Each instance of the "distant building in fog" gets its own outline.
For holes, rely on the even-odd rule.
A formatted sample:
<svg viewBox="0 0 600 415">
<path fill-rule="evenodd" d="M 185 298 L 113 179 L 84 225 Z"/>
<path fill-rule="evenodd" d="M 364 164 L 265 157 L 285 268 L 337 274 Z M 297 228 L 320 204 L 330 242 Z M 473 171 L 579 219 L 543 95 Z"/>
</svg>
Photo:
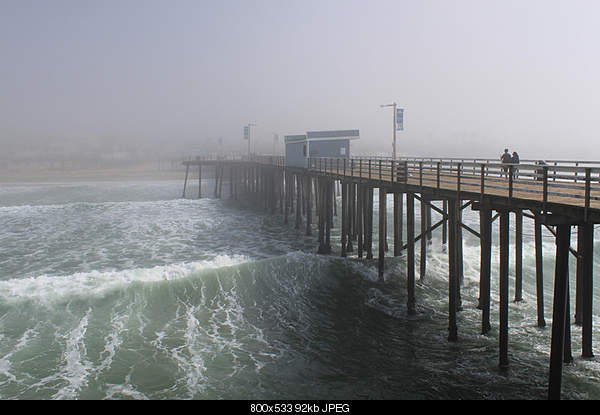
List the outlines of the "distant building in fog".
<svg viewBox="0 0 600 415">
<path fill-rule="evenodd" d="M 285 136 L 285 157 L 287 166 L 302 167 L 308 167 L 308 159 L 320 157 L 343 158 L 350 158 L 350 140 L 359 139 L 359 130 L 334 130 L 332 131 L 314 131 L 299 135 L 289 135 Z"/>
</svg>

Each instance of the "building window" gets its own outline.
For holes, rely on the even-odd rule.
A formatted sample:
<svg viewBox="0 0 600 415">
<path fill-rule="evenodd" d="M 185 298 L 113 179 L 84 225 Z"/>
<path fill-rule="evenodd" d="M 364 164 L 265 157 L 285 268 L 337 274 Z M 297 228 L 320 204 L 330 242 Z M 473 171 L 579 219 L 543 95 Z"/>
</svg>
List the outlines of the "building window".
<svg viewBox="0 0 600 415">
<path fill-rule="evenodd" d="M 340 150 L 340 155 L 345 156 L 346 154 L 346 147 L 341 147 Z"/>
<path fill-rule="evenodd" d="M 303 156 L 306 157 L 307 155 L 307 145 L 305 144 L 303 144 Z"/>
</svg>

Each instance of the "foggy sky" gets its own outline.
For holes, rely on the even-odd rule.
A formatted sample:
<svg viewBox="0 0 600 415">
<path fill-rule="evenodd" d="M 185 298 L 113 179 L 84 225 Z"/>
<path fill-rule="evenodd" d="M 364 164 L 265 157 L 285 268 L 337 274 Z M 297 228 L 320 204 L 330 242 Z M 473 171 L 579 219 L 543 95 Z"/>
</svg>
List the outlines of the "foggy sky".
<svg viewBox="0 0 600 415">
<path fill-rule="evenodd" d="M 398 154 L 421 156 L 498 157 L 504 147 L 519 151 L 521 158 L 571 158 L 600 161 L 597 128 L 600 117 L 600 1 L 526 0 L 284 0 L 162 0 L 0 0 L 0 153 L 7 154 L 25 146 L 58 146 L 62 143 L 89 149 L 105 143 L 163 151 L 178 147 L 197 153 L 222 138 L 226 149 L 244 152 L 248 148 L 241 131 L 246 123 L 256 122 L 257 151 L 271 152 L 273 134 L 296 134 L 311 130 L 360 129 L 361 141 L 352 143 L 352 154 L 391 152 L 392 110 L 379 105 L 396 101 L 405 111 L 405 131 L 398 133 Z"/>
</svg>

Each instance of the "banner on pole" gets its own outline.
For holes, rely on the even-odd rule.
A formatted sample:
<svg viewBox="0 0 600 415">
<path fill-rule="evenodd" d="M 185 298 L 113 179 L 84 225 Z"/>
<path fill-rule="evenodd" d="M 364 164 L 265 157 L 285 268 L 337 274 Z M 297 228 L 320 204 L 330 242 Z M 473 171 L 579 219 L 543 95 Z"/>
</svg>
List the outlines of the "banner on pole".
<svg viewBox="0 0 600 415">
<path fill-rule="evenodd" d="M 244 126 L 244 139 L 247 140 L 249 139 L 249 126 Z"/>
<path fill-rule="evenodd" d="M 404 109 L 399 108 L 397 109 L 396 118 L 396 130 L 399 131 L 403 131 L 403 115 Z"/>
</svg>

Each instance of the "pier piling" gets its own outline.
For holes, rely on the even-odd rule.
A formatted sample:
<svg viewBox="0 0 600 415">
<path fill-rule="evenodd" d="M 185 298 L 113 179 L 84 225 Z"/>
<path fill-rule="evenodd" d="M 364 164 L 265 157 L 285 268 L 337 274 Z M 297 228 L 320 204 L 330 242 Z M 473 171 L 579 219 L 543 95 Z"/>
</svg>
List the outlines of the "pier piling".
<svg viewBox="0 0 600 415">
<path fill-rule="evenodd" d="M 394 192 L 393 201 L 394 235 L 394 256 L 396 257 L 401 255 L 402 249 L 403 217 L 403 193 Z"/>
<path fill-rule="evenodd" d="M 522 281 L 522 268 L 523 230 L 523 215 L 521 210 L 516 210 L 515 213 L 515 294 L 514 301 L 518 302 L 523 300 L 522 292 L 523 288 Z"/>
<path fill-rule="evenodd" d="M 491 207 L 486 203 L 482 203 L 480 211 L 480 247 L 481 251 L 480 260 L 480 288 L 479 307 L 482 312 L 482 326 L 481 331 L 483 335 L 487 333 L 491 330 L 490 315 L 490 300 L 491 278 L 491 264 L 492 242 L 492 212 Z"/>
<path fill-rule="evenodd" d="M 191 165 L 187 164 L 186 166 L 186 170 L 184 184 L 183 189 L 182 198 L 185 198 L 187 182 L 188 181 L 189 167 Z"/>
<path fill-rule="evenodd" d="M 387 211 L 386 207 L 387 193 L 385 188 L 379 188 L 379 211 L 378 215 L 379 221 L 379 230 L 378 234 L 379 238 L 379 242 L 378 246 L 379 248 L 378 265 L 379 277 L 380 281 L 383 281 L 384 267 L 385 250 L 386 240 L 386 229 Z"/>
<path fill-rule="evenodd" d="M 544 284 L 543 259 L 542 226 L 540 214 L 536 214 L 534 220 L 535 246 L 536 268 L 536 287 L 537 309 L 537 323 L 538 327 L 542 328 L 546 326 L 544 311 Z"/>
<path fill-rule="evenodd" d="M 299 230 L 305 219 L 305 236 L 312 236 L 313 212 L 319 254 L 330 255 L 333 224 L 340 225 L 341 257 L 350 257 L 356 240 L 357 259 L 373 260 L 374 188 L 378 188 L 378 278 L 383 282 L 387 247 L 387 194 L 393 194 L 393 255 L 398 258 L 406 248 L 407 314 L 416 314 L 415 244 L 420 238 L 420 282 L 427 289 L 427 258 L 433 230 L 440 226 L 442 247 L 448 253 L 448 341 L 455 342 L 458 338 L 457 313 L 462 309 L 461 289 L 464 279 L 463 252 L 463 228 L 480 239 L 479 297 L 477 307 L 481 312 L 481 334 L 488 334 L 492 326 L 490 320 L 492 277 L 493 221 L 499 217 L 499 290 L 498 361 L 501 368 L 509 366 L 509 316 L 510 214 L 515 213 L 515 279 L 514 302 L 523 301 L 523 216 L 534 220 L 536 279 L 537 325 L 545 328 L 542 225 L 546 227 L 556 240 L 556 253 L 548 398 L 560 399 L 563 365 L 572 361 L 569 292 L 569 254 L 577 257 L 574 322 L 581 327 L 581 357 L 592 358 L 594 225 L 600 222 L 600 203 L 595 195 L 600 169 L 556 167 L 554 173 L 546 167 L 534 167 L 532 179 L 527 179 L 527 169 L 520 164 L 520 179 L 497 179 L 502 167 L 487 163 L 473 163 L 467 167 L 465 162 L 423 160 L 401 162 L 390 160 L 309 159 L 309 168 L 287 167 L 283 158 L 253 156 L 234 160 L 198 158 L 184 161 L 185 173 L 182 198 L 185 198 L 191 165 L 198 167 L 198 198 L 202 198 L 202 167 L 214 167 L 214 198 L 221 198 L 225 171 L 227 167 L 231 199 L 248 198 L 270 215 L 280 214 L 284 223 L 288 223 L 290 214 L 295 214 L 294 227 Z M 470 206 L 479 213 L 479 233 L 463 222 L 463 210 Z M 420 234 L 415 237 L 415 198 L 420 202 Z M 570 247 L 571 226 L 577 226 L 577 251 Z M 566 173 L 579 175 L 579 182 L 564 186 Z M 404 194 L 406 194 L 406 244 L 403 240 L 404 223 Z M 336 194 L 340 195 L 341 220 L 333 222 L 338 213 Z M 432 210 L 443 217 L 432 226 Z M 585 183 L 580 179 L 585 169 Z M 442 201 L 441 207 L 432 202 Z"/>
<path fill-rule="evenodd" d="M 557 230 L 556 256 L 554 297 L 551 344 L 548 399 L 552 400 L 560 399 L 562 378 L 562 370 L 564 358 L 566 319 L 568 312 L 567 306 L 568 284 L 568 263 L 570 239 L 570 225 L 560 224 Z"/>
<path fill-rule="evenodd" d="M 415 287 L 415 228 L 414 193 L 409 192 L 406 194 L 407 204 L 407 308 L 408 314 L 415 314 L 416 310 Z"/>
<path fill-rule="evenodd" d="M 431 233 L 427 231 L 428 225 L 427 220 L 428 210 L 426 202 L 426 196 L 421 193 L 420 210 L 420 233 L 421 237 L 420 242 L 420 280 L 424 281 L 425 277 L 427 256 L 427 251 L 428 235 Z"/>
<path fill-rule="evenodd" d="M 448 210 L 448 248 L 449 288 L 448 293 L 449 297 L 448 308 L 449 321 L 448 332 L 448 341 L 452 342 L 457 341 L 458 336 L 457 319 L 459 281 L 457 269 L 457 243 L 458 213 L 458 200 L 448 200 L 447 206 Z"/>
<path fill-rule="evenodd" d="M 198 166 L 198 198 L 199 200 L 202 196 L 201 197 L 201 192 L 202 182 L 201 184 L 202 178 L 202 166 L 200 163 Z"/>
<path fill-rule="evenodd" d="M 508 358 L 508 307 L 509 285 L 509 210 L 502 210 L 500 213 L 500 263 L 499 288 L 500 303 L 499 318 L 499 365 L 503 368 L 507 367 L 509 363 Z"/>
</svg>

